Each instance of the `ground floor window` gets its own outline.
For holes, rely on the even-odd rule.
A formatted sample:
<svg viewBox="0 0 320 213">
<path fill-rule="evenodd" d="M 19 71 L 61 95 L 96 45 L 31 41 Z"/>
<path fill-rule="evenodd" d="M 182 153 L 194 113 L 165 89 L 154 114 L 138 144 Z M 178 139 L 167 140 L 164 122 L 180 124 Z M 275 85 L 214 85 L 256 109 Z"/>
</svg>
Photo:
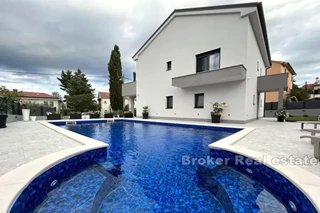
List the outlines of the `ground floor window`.
<svg viewBox="0 0 320 213">
<path fill-rule="evenodd" d="M 204 108 L 204 93 L 199 93 L 201 94 L 195 94 L 195 108 Z"/>
<path fill-rule="evenodd" d="M 172 109 L 173 107 L 173 96 L 167 96 L 166 99 L 166 108 L 168 109 Z"/>
</svg>

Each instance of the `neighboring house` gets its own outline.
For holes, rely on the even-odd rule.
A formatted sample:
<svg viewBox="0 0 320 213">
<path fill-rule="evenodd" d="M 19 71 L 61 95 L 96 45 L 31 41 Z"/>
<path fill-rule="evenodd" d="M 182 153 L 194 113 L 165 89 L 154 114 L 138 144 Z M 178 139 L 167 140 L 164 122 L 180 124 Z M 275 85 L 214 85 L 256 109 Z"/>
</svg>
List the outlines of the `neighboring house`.
<svg viewBox="0 0 320 213">
<path fill-rule="evenodd" d="M 292 67 L 289 62 L 281 61 L 272 61 L 272 66 L 268 69 L 267 70 L 267 75 L 271 75 L 283 73 L 288 73 L 287 90 L 283 92 L 283 96 L 284 100 L 286 98 L 289 93 L 290 95 L 291 90 L 293 86 L 294 78 L 296 75 L 296 73 Z M 271 102 L 278 102 L 279 94 L 278 92 L 267 92 L 265 101 L 266 103 Z"/>
<path fill-rule="evenodd" d="M 175 10 L 143 45 L 133 57 L 136 62 L 136 68 L 137 76 L 136 81 L 122 85 L 122 95 L 129 97 L 132 102 L 136 96 L 137 116 L 141 116 L 143 106 L 149 106 L 149 118 L 199 120 L 206 121 L 210 119 L 210 113 L 213 109 L 209 102 L 226 102 L 228 106 L 224 110 L 221 119 L 228 122 L 245 123 L 263 116 L 264 106 L 264 91 L 283 91 L 286 86 L 287 74 L 282 74 L 271 76 L 265 76 L 265 70 L 271 66 L 271 60 L 266 27 L 263 11 L 262 3 L 247 3 L 241 4 L 182 9 Z"/>
<path fill-rule="evenodd" d="M 105 112 L 105 111 L 109 111 L 111 110 L 110 101 L 110 94 L 107 92 L 99 92 L 98 95 L 98 100 L 100 104 L 101 110 L 101 112 L 102 116 Z"/>
<path fill-rule="evenodd" d="M 45 93 L 35 92 L 29 92 L 19 91 L 15 89 L 12 91 L 20 93 L 21 98 L 21 102 L 25 103 L 30 102 L 46 106 L 51 107 L 55 107 L 57 112 L 58 111 L 62 108 L 62 100 L 56 97 Z"/>
<path fill-rule="evenodd" d="M 301 87 L 304 89 L 306 89 L 311 91 L 311 94 L 309 98 L 311 99 L 314 98 L 320 98 L 320 86 L 319 77 L 316 77 L 315 82 L 312 84 L 307 84 L 307 82 L 304 83 L 306 84 Z"/>
</svg>

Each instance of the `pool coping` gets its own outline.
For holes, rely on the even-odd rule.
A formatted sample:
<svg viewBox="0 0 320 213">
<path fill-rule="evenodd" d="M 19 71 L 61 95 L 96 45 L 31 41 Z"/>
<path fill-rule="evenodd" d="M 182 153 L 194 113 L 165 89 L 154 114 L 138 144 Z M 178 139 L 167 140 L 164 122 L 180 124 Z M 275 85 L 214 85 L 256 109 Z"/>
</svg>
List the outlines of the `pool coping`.
<svg viewBox="0 0 320 213">
<path fill-rule="evenodd" d="M 312 173 L 297 166 L 293 165 L 277 165 L 273 164 L 271 159 L 274 157 L 270 155 L 265 153 L 264 153 L 237 146 L 236 143 L 238 141 L 254 130 L 256 128 L 251 128 L 247 127 L 240 131 L 218 141 L 213 143 L 209 144 L 209 148 L 214 150 L 215 149 L 228 151 L 237 154 L 253 159 L 277 172 L 283 176 L 287 179 L 299 189 L 310 201 L 314 206 L 319 213 L 320 211 L 320 177 Z M 265 159 L 262 162 L 261 159 Z"/>
<path fill-rule="evenodd" d="M 86 121 L 119 120 L 142 121 L 160 123 L 185 124 L 187 125 L 216 127 L 229 128 L 241 128 L 242 130 L 213 143 L 209 144 L 209 149 L 219 149 L 228 151 L 254 159 L 258 159 L 263 156 L 267 156 L 267 162 L 261 162 L 285 177 L 307 196 L 316 209 L 320 212 L 320 177 L 317 176 L 297 166 L 288 166 L 272 165 L 271 160 L 272 156 L 237 146 L 235 143 L 250 133 L 256 128 L 252 127 L 244 127 L 240 125 L 217 124 L 207 123 L 199 123 L 174 120 L 175 121 L 166 120 L 125 118 L 101 119 L 77 119 L 73 120 L 67 119 L 59 120 L 39 121 L 37 122 L 80 143 L 83 146 L 74 147 L 51 154 L 32 161 L 21 166 L 7 173 L 0 177 L 0 191 L 5 191 L 6 195 L 0 195 L 0 212 L 8 212 L 16 199 L 32 180 L 45 171 L 63 161 L 84 152 L 100 148 L 108 147 L 108 144 L 99 141 L 70 131 L 50 123 L 53 122 Z"/>
<path fill-rule="evenodd" d="M 0 177 L 0 191 L 5 193 L 0 193 L 0 212 L 9 212 L 16 199 L 20 196 L 21 192 L 38 176 L 47 170 L 60 163 L 70 158 L 85 152 L 101 148 L 105 148 L 110 145 L 99 141 L 79 134 L 62 128 L 51 123 L 52 121 L 36 121 L 50 129 L 72 139 L 81 145 L 63 150 L 47 155 L 24 164 L 17 168 L 5 174 Z M 90 119 L 90 121 L 100 120 L 102 119 Z M 109 118 L 104 120 L 110 120 Z M 69 119 L 64 121 L 70 121 Z"/>
</svg>

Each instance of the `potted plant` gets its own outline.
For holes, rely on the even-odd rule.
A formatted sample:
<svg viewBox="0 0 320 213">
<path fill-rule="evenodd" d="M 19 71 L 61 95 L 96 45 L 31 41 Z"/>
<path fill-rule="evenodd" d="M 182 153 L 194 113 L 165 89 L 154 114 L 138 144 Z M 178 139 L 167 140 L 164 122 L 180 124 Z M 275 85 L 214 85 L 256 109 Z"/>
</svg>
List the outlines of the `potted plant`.
<svg viewBox="0 0 320 213">
<path fill-rule="evenodd" d="M 285 119 L 288 115 L 285 109 L 286 108 L 282 108 L 282 109 L 277 110 L 275 114 L 276 118 L 277 116 L 277 121 L 280 122 L 284 122 Z"/>
<path fill-rule="evenodd" d="M 143 109 L 142 113 L 143 119 L 148 119 L 148 113 L 149 109 L 148 106 L 144 106 L 142 107 Z"/>
<path fill-rule="evenodd" d="M 27 105 L 28 104 L 22 103 L 21 105 L 22 109 L 23 121 L 29 121 L 30 119 L 30 110 Z"/>
<path fill-rule="evenodd" d="M 81 115 L 81 119 L 90 119 L 90 113 L 88 112 L 82 112 Z"/>
<path fill-rule="evenodd" d="M 130 111 L 125 111 L 124 113 L 124 117 L 127 118 L 133 118 L 133 113 Z"/>
<path fill-rule="evenodd" d="M 113 113 L 112 113 L 110 109 L 110 111 L 106 110 L 105 110 L 104 114 L 104 118 L 113 118 Z"/>
<path fill-rule="evenodd" d="M 27 103 L 26 105 L 27 107 L 30 111 L 30 120 L 32 121 L 36 121 L 36 113 L 37 109 L 41 106 L 39 104 L 33 103 Z"/>
<path fill-rule="evenodd" d="M 18 93 L 12 92 L 7 89 L 3 88 L 1 88 L 0 91 L 0 128 L 6 128 L 6 125 L 8 114 L 6 114 L 12 110 L 12 107 L 8 107 L 9 104 L 19 101 L 20 97 Z"/>
<path fill-rule="evenodd" d="M 89 112 L 90 119 L 95 119 L 100 118 L 100 111 L 93 111 Z"/>
<path fill-rule="evenodd" d="M 81 119 L 82 117 L 81 113 L 79 112 L 71 112 L 70 115 L 70 119 Z"/>
<path fill-rule="evenodd" d="M 54 112 L 46 112 L 47 116 L 47 120 L 61 120 L 61 115 Z"/>
<path fill-rule="evenodd" d="M 219 103 L 220 102 L 216 102 L 214 103 L 210 103 L 212 106 L 213 107 L 213 111 L 211 113 L 211 119 L 212 123 L 220 123 L 221 113 L 223 112 L 223 108 L 227 105 L 226 104 L 225 102 Z"/>
</svg>

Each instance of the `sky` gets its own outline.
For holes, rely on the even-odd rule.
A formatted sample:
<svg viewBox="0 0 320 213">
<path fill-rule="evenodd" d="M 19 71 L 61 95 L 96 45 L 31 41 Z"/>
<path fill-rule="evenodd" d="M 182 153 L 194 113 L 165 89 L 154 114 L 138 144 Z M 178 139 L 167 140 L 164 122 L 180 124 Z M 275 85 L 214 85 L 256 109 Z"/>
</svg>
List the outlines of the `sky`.
<svg viewBox="0 0 320 213">
<path fill-rule="evenodd" d="M 5 86 L 10 89 L 50 93 L 54 91 L 60 92 L 57 78 L 62 70 L 75 70 L 79 68 L 87 75 L 96 92 L 109 90 L 107 66 L 111 51 L 116 43 L 120 48 L 123 72 L 127 81 L 132 80 L 132 73 L 135 69 L 135 63 L 131 57 L 170 14 L 174 9 L 236 3 L 251 2 L 252 1 L 219 0 L 85 0 L 0 0 L 0 86 Z M 282 60 L 289 61 L 297 73 L 296 80 L 299 85 L 305 82 L 312 83 L 320 73 L 320 0 L 262 0 L 264 8 L 272 60 Z"/>
</svg>

